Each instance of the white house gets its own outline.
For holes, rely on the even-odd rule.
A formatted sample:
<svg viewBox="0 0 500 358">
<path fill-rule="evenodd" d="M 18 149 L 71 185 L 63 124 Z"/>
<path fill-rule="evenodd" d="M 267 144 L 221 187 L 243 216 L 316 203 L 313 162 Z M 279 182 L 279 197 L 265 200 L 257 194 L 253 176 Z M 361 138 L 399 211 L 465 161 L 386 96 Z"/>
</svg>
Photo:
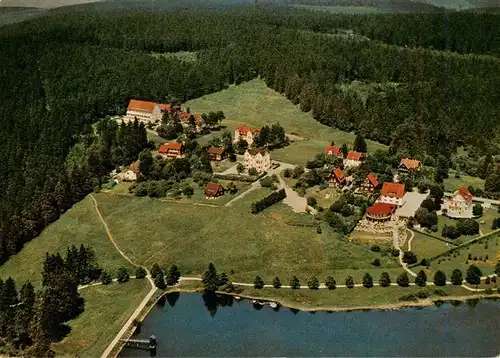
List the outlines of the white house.
<svg viewBox="0 0 500 358">
<path fill-rule="evenodd" d="M 377 201 L 377 202 L 391 204 L 399 206 L 402 206 L 404 203 L 403 197 L 404 199 L 405 185 L 398 183 L 393 183 L 385 182 L 382 187 L 381 194 Z"/>
<path fill-rule="evenodd" d="M 348 153 L 345 160 L 344 161 L 344 167 L 348 167 L 347 168 L 351 167 L 355 167 L 359 166 L 362 162 L 362 153 L 358 152 L 350 151 L 352 152 L 348 152 Z"/>
<path fill-rule="evenodd" d="M 473 197 L 466 187 L 462 186 L 455 192 L 451 198 L 450 198 L 444 203 L 443 208 L 447 210 L 447 215 L 451 217 L 465 218 L 469 218 L 473 217 Z"/>
<path fill-rule="evenodd" d="M 250 128 L 246 126 L 240 126 L 235 130 L 235 134 L 234 143 L 238 143 L 237 142 L 242 139 L 246 141 L 247 141 L 248 145 L 251 146 L 255 138 L 259 133 L 261 129 L 255 128 Z"/>
<path fill-rule="evenodd" d="M 247 170 L 254 168 L 259 172 L 264 172 L 268 171 L 271 167 L 271 163 L 269 151 L 263 148 L 257 148 L 253 149 L 250 149 L 245 152 L 244 157 L 244 165 Z"/>
<path fill-rule="evenodd" d="M 162 116 L 162 112 L 160 106 L 153 102 L 137 100 L 132 99 L 134 100 L 130 100 L 127 110 L 126 116 L 123 118 L 124 122 L 132 122 L 136 119 L 140 122 L 147 124 L 148 123 L 154 123 L 161 120 Z"/>
</svg>

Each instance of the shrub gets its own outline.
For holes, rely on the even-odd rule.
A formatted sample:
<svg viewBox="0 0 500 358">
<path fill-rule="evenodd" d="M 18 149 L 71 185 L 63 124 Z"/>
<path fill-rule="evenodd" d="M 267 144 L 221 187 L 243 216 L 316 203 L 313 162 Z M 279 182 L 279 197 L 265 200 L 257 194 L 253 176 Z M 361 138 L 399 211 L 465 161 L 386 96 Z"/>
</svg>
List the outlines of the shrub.
<svg viewBox="0 0 500 358">
<path fill-rule="evenodd" d="M 363 285 L 365 288 L 369 288 L 373 287 L 373 280 L 372 276 L 368 273 L 364 273 L 366 274 L 363 277 Z"/>
<path fill-rule="evenodd" d="M 101 283 L 104 285 L 110 284 L 112 282 L 112 278 L 110 274 L 105 271 L 102 271 L 100 279 Z"/>
<path fill-rule="evenodd" d="M 491 283 L 491 280 L 489 276 L 487 276 L 485 280 L 485 284 L 488 285 Z"/>
<path fill-rule="evenodd" d="M 251 176 L 257 176 L 258 174 L 258 170 L 257 172 L 256 168 L 251 168 L 248 170 L 248 174 Z"/>
<path fill-rule="evenodd" d="M 379 258 L 376 258 L 370 263 L 374 266 L 379 267 L 381 265 L 380 260 Z"/>
<path fill-rule="evenodd" d="M 410 251 L 405 251 L 407 252 L 404 252 L 402 260 L 403 260 L 403 262 L 411 265 L 412 264 L 417 263 L 417 257 L 414 253 Z"/>
<path fill-rule="evenodd" d="M 382 287 L 386 287 L 390 286 L 391 282 L 389 273 L 385 272 L 382 272 L 379 281 L 379 285 Z"/>
<path fill-rule="evenodd" d="M 391 251 L 392 256 L 394 257 L 398 257 L 399 255 L 399 250 L 395 248 L 394 247 Z"/>
<path fill-rule="evenodd" d="M 146 270 L 142 267 L 138 267 L 135 272 L 135 276 L 137 279 L 141 279 L 145 278 L 147 274 Z"/>
<path fill-rule="evenodd" d="M 260 179 L 259 183 L 260 183 L 262 187 L 269 187 L 269 188 L 274 186 L 275 185 L 273 179 L 271 177 L 267 176 Z"/>
<path fill-rule="evenodd" d="M 420 290 L 422 291 L 417 292 L 416 297 L 423 299 L 428 298 L 429 296 L 429 295 L 428 291 L 424 290 Z"/>
<path fill-rule="evenodd" d="M 313 276 L 308 280 L 307 284 L 310 290 L 315 290 L 319 289 L 319 282 L 317 277 L 315 276 Z"/>
<path fill-rule="evenodd" d="M 354 286 L 354 281 L 353 277 L 349 275 L 345 280 L 345 284 L 347 288 L 353 288 Z"/>
<path fill-rule="evenodd" d="M 282 190 L 276 191 L 261 199 L 257 201 L 252 203 L 251 210 L 251 214 L 255 214 L 260 212 L 266 208 L 276 203 L 281 201 L 286 198 L 286 194 L 284 189 L 280 189 Z"/>
<path fill-rule="evenodd" d="M 441 289 L 435 289 L 434 292 L 437 296 L 448 296 L 448 294 L 444 291 Z"/>
<path fill-rule="evenodd" d="M 260 276 L 256 276 L 254 282 L 254 288 L 257 289 L 262 289 L 264 286 L 264 282 Z"/>
<path fill-rule="evenodd" d="M 336 287 L 336 283 L 335 279 L 331 276 L 329 276 L 326 278 L 325 285 L 329 290 L 334 290 Z"/>
<path fill-rule="evenodd" d="M 476 221 L 472 219 L 463 219 L 458 222 L 457 227 L 463 235 L 474 235 L 479 233 L 479 223 Z"/>
<path fill-rule="evenodd" d="M 376 245 L 372 245 L 370 248 L 371 251 L 376 252 L 380 252 L 380 246 Z"/>
<path fill-rule="evenodd" d="M 403 301 L 418 301 L 418 298 L 413 294 L 407 294 L 409 295 L 404 295 L 399 298 L 398 300 Z"/>
<path fill-rule="evenodd" d="M 117 271 L 117 281 L 121 283 L 129 281 L 130 277 L 129 278 L 129 274 L 125 267 L 120 267 Z"/>
<path fill-rule="evenodd" d="M 473 215 L 476 216 L 482 216 L 483 214 L 483 208 L 481 204 L 479 203 L 478 203 L 473 206 Z"/>
<path fill-rule="evenodd" d="M 283 171 L 283 176 L 288 178 L 291 177 L 292 173 L 291 169 L 287 168 Z"/>
<path fill-rule="evenodd" d="M 442 230 L 442 236 L 451 239 L 456 239 L 461 236 L 461 231 L 455 226 L 451 225 L 449 226 L 445 224 Z"/>
<path fill-rule="evenodd" d="M 444 272 L 440 270 L 439 270 L 434 274 L 434 278 L 433 281 L 436 286 L 445 286 L 446 284 L 446 276 Z"/>
</svg>

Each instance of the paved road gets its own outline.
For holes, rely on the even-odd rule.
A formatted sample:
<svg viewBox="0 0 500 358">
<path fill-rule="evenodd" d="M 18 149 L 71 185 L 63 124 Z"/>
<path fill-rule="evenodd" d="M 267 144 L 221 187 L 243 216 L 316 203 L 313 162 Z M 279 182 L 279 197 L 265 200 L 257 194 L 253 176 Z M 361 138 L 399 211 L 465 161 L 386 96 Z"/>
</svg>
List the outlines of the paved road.
<svg viewBox="0 0 500 358">
<path fill-rule="evenodd" d="M 109 356 L 111 352 L 114 348 L 121 338 L 133 323 L 134 319 L 136 319 L 147 304 L 156 291 L 157 289 L 151 277 L 149 270 L 146 267 L 145 269 L 147 273 L 146 279 L 147 278 L 151 286 L 150 290 L 144 299 L 142 300 L 128 320 L 102 354 L 100 358 L 105 358 Z M 129 262 L 134 266 L 139 267 L 141 266 L 131 260 L 118 246 L 114 240 L 112 235 L 98 207 L 98 203 L 97 202 L 92 194 L 89 195 L 93 201 L 95 210 L 97 213 L 104 227 L 109 239 L 114 246 L 117 251 Z"/>
</svg>

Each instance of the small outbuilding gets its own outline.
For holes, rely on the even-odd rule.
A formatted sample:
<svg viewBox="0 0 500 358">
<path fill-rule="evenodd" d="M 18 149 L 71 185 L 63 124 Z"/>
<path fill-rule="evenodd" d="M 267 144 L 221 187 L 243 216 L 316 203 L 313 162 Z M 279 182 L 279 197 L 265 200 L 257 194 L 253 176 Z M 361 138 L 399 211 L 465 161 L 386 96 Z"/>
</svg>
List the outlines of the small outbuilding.
<svg viewBox="0 0 500 358">
<path fill-rule="evenodd" d="M 206 186 L 204 192 L 206 198 L 216 198 L 220 196 L 224 195 L 225 190 L 222 186 L 214 182 L 209 182 Z"/>
</svg>

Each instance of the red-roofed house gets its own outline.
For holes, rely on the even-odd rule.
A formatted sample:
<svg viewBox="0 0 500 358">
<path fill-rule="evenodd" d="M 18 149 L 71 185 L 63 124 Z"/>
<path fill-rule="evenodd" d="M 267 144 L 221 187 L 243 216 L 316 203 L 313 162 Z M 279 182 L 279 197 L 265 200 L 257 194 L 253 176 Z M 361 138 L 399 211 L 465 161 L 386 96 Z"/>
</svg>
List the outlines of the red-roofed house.
<svg viewBox="0 0 500 358">
<path fill-rule="evenodd" d="M 160 104 L 158 105 L 161 111 L 164 112 L 170 112 L 171 108 L 171 105 L 169 104 Z"/>
<path fill-rule="evenodd" d="M 324 154 L 327 155 L 333 155 L 337 157 L 342 157 L 342 151 L 340 146 L 330 145 L 328 145 L 324 150 Z"/>
<path fill-rule="evenodd" d="M 473 197 L 472 195 L 465 186 L 461 186 L 456 192 L 454 192 L 453 196 L 447 200 L 444 204 L 443 208 L 447 210 L 447 215 L 454 217 L 473 217 L 473 210 L 472 212 L 473 205 Z"/>
<path fill-rule="evenodd" d="M 260 129 L 256 128 L 252 128 L 245 126 L 240 126 L 235 130 L 235 134 L 234 143 L 235 143 L 242 139 L 246 141 L 247 141 L 248 145 L 251 146 L 256 136 L 260 131 Z"/>
<path fill-rule="evenodd" d="M 224 159 L 225 157 L 225 150 L 224 148 L 210 147 L 207 151 L 208 156 L 210 161 L 220 161 Z"/>
<path fill-rule="evenodd" d="M 409 173 L 415 171 L 419 169 L 421 164 L 420 161 L 408 158 L 402 158 L 399 165 L 398 170 L 401 172 L 405 173 Z"/>
<path fill-rule="evenodd" d="M 164 157 L 171 159 L 176 158 L 182 158 L 183 156 L 183 143 L 175 142 L 168 142 L 170 143 L 163 144 L 159 149 L 159 154 Z"/>
<path fill-rule="evenodd" d="M 373 173 L 369 173 L 371 174 L 368 174 L 364 181 L 361 185 L 360 187 L 360 191 L 362 191 L 370 193 L 374 192 L 379 186 L 380 184 L 377 178 Z"/>
<path fill-rule="evenodd" d="M 146 123 L 153 123 L 162 119 L 162 113 L 159 105 L 153 102 L 137 100 L 133 99 L 134 100 L 130 100 L 127 110 L 126 116 L 122 118 L 126 122 L 133 122 L 136 118 L 139 122 Z"/>
<path fill-rule="evenodd" d="M 344 166 L 347 167 L 355 167 L 359 166 L 362 162 L 363 156 L 362 158 L 362 153 L 358 152 L 350 151 L 352 152 L 348 152 L 346 159 L 344 161 Z"/>
<path fill-rule="evenodd" d="M 330 176 L 329 175 L 328 180 L 332 185 L 336 186 L 340 186 L 338 187 L 345 185 L 346 181 L 345 175 L 344 175 L 343 171 L 339 168 L 335 168 L 332 172 Z"/>
<path fill-rule="evenodd" d="M 206 186 L 204 192 L 206 198 L 215 198 L 223 195 L 224 193 L 224 188 L 220 185 L 214 182 L 208 182 Z"/>
<path fill-rule="evenodd" d="M 377 201 L 378 202 L 392 204 L 400 206 L 404 205 L 403 204 L 403 199 L 405 191 L 405 184 L 385 182 L 382 187 L 381 194 Z"/>
<path fill-rule="evenodd" d="M 366 218 L 371 221 L 385 221 L 390 220 L 395 209 L 396 205 L 385 203 L 381 203 L 379 202 L 366 209 Z"/>
</svg>

